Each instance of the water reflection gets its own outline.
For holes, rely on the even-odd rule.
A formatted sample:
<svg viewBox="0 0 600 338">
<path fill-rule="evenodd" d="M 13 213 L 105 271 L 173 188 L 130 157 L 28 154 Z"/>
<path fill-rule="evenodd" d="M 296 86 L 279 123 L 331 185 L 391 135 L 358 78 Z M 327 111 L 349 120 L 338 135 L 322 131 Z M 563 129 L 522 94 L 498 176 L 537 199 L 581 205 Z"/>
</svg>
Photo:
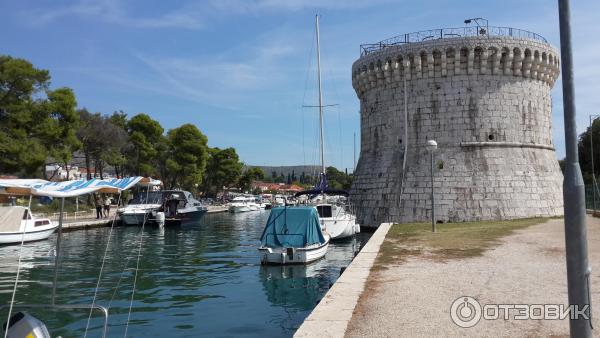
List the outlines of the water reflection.
<svg viewBox="0 0 600 338">
<path fill-rule="evenodd" d="M 146 228 L 142 233 L 138 227 L 115 228 L 110 239 L 110 244 L 96 303 L 110 308 L 109 336 L 123 336 L 128 315 L 140 239 L 144 235 L 134 301 L 128 332 L 132 336 L 229 336 L 234 335 L 272 337 L 290 336 L 323 296 L 339 275 L 340 268 L 347 266 L 368 235 L 347 241 L 331 244 L 326 258 L 308 266 L 261 267 L 257 250 L 260 235 L 269 213 L 265 211 L 237 214 L 207 214 L 200 224 L 183 228 Z M 108 227 L 65 233 L 57 294 L 58 303 L 84 304 L 91 303 L 100 267 L 110 232 Z M 18 303 L 50 303 L 55 237 L 47 241 L 26 244 L 24 248 L 20 283 L 16 297 Z M 50 308 L 33 313 L 46 322 L 52 334 L 65 337 L 82 336 L 88 312 L 53 312 Z M 19 246 L 0 247 L 0 303 L 7 304 L 12 291 L 18 256 Z M 93 318 L 89 337 L 100 336 L 101 320 Z"/>
</svg>

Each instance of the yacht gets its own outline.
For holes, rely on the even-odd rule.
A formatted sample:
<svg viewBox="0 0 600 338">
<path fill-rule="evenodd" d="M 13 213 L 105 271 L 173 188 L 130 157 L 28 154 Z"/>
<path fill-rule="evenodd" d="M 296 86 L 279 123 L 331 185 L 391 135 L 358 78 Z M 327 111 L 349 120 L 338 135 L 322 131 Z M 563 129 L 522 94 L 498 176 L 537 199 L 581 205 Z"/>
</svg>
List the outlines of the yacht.
<svg viewBox="0 0 600 338">
<path fill-rule="evenodd" d="M 228 210 L 233 213 L 238 213 L 242 212 L 255 211 L 260 210 L 265 208 L 261 207 L 256 201 L 255 197 L 239 196 L 233 199 L 229 205 Z"/>
<path fill-rule="evenodd" d="M 200 201 L 196 200 L 190 192 L 182 190 L 164 190 L 156 191 L 140 192 L 135 198 L 131 200 L 126 207 L 120 208 L 117 212 L 123 224 L 128 225 L 157 224 L 162 221 L 158 213 L 164 213 L 164 225 L 188 225 L 197 223 L 207 211 Z"/>
<path fill-rule="evenodd" d="M 148 192 L 139 192 L 134 198 L 129 201 L 127 206 L 118 209 L 117 213 L 123 225 L 141 225 L 147 222 L 153 222 L 155 215 L 162 207 L 162 203 L 163 197 L 161 191 L 150 191 Z"/>
<path fill-rule="evenodd" d="M 9 206 L 7 207 L 0 207 L 0 244 L 19 244 L 23 241 L 26 242 L 46 239 L 56 231 L 58 224 L 46 218 L 35 218 L 28 208 L 20 206 Z"/>
<path fill-rule="evenodd" d="M 262 264 L 307 264 L 317 260 L 325 256 L 329 245 L 330 237 L 327 233 L 322 231 L 319 222 L 319 217 L 316 208 L 311 206 L 301 206 L 299 207 L 281 207 L 273 208 L 265 227 L 261 236 L 261 246 L 258 248 Z"/>
</svg>

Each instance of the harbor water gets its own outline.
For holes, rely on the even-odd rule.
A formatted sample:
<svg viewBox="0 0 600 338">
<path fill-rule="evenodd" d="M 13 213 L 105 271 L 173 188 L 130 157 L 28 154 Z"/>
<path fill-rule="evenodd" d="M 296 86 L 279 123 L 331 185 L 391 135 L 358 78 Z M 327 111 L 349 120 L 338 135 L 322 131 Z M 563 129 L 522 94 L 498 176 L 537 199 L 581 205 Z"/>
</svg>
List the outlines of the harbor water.
<svg viewBox="0 0 600 338">
<path fill-rule="evenodd" d="M 108 337 L 123 337 L 126 331 L 128 337 L 280 337 L 291 336 L 339 276 L 340 270 L 348 265 L 371 235 L 364 232 L 354 238 L 332 243 L 325 258 L 307 266 L 261 266 L 257 250 L 261 233 L 269 214 L 269 210 L 236 214 L 207 214 L 198 225 L 161 229 L 150 227 L 140 231 L 140 227 L 115 227 L 110 237 L 110 228 L 99 228 L 63 233 L 57 292 L 57 304 L 91 304 L 109 237 L 110 241 L 98 292 L 96 303 L 110 309 Z M 25 244 L 22 254 L 21 273 L 15 300 L 17 305 L 27 303 L 51 303 L 56 238 L 54 234 L 49 240 Z M 89 310 L 59 311 L 45 308 L 27 311 L 45 322 L 53 336 L 72 337 L 84 337 Z M 4 305 L 10 302 L 17 266 L 20 246 L 0 246 L 0 303 Z M 102 330 L 102 318 L 94 312 L 86 337 L 100 337 Z M 7 308 L 0 311 L 2 323 L 6 321 Z M 132 303 L 132 292 L 137 269 L 137 279 Z M 140 251 L 140 238 L 144 239 Z"/>
</svg>

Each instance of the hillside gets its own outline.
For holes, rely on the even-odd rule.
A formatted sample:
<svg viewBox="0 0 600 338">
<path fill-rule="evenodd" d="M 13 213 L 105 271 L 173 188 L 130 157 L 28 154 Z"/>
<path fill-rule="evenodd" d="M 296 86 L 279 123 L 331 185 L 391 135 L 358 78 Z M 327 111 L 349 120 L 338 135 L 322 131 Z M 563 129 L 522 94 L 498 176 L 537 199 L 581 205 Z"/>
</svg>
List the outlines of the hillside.
<svg viewBox="0 0 600 338">
<path fill-rule="evenodd" d="M 304 166 L 303 165 L 291 166 L 262 166 L 248 165 L 247 168 L 252 168 L 257 167 L 262 169 L 267 177 L 271 177 L 274 170 L 278 176 L 282 174 L 285 177 L 293 172 L 296 176 L 300 176 L 303 171 L 307 175 L 316 176 L 319 172 L 319 166 L 312 165 L 308 165 Z"/>
</svg>

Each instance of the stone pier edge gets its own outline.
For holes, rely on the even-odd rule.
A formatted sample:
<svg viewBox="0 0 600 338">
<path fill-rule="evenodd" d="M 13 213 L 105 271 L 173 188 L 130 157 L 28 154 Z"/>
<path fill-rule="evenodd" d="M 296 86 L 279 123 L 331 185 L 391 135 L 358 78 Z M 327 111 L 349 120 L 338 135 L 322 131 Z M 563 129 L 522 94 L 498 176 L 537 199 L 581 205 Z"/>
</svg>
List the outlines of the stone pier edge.
<svg viewBox="0 0 600 338">
<path fill-rule="evenodd" d="M 382 244 L 392 224 L 393 223 L 382 223 L 371 237 L 370 239 L 340 277 L 312 311 L 295 333 L 293 337 L 344 337 L 348 324 L 352 318 L 353 312 L 364 289 L 370 273 L 371 268 L 374 264 Z"/>
</svg>

